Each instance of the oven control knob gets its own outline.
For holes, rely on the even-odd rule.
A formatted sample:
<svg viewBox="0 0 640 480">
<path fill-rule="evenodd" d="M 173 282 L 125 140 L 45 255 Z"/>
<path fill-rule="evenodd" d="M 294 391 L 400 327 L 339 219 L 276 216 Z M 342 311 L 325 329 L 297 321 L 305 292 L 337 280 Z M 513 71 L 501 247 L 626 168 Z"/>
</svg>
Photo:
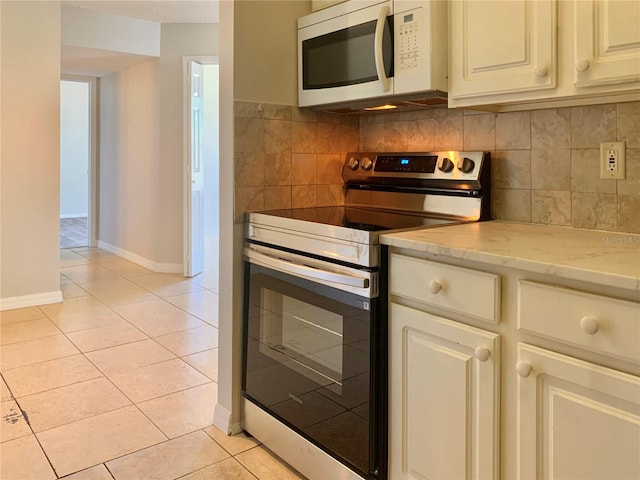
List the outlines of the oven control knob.
<svg viewBox="0 0 640 480">
<path fill-rule="evenodd" d="M 465 157 L 461 159 L 458 162 L 457 168 L 464 173 L 469 173 L 473 171 L 475 167 L 475 163 L 472 159 Z"/>
<path fill-rule="evenodd" d="M 366 157 L 364 159 L 363 157 L 361 164 L 361 168 L 365 170 L 369 170 L 372 168 L 373 164 L 372 160 L 370 158 Z"/>
<path fill-rule="evenodd" d="M 359 161 L 357 157 L 350 157 L 347 164 L 350 169 L 355 170 L 357 169 L 359 165 Z"/>
<path fill-rule="evenodd" d="M 446 158 L 443 158 L 438 168 L 443 172 L 450 172 L 453 170 L 454 166 L 453 162 L 448 158 L 444 157 Z"/>
</svg>

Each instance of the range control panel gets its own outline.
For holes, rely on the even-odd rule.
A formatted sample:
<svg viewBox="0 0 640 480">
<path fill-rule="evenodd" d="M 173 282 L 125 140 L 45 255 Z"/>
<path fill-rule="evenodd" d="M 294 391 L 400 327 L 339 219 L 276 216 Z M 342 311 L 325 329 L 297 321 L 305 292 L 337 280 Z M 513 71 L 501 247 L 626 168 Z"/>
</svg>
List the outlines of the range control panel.
<svg viewBox="0 0 640 480">
<path fill-rule="evenodd" d="M 438 181 L 450 181 L 454 180 L 469 181 L 479 180 L 485 163 L 488 163 L 489 152 L 469 152 L 447 151 L 445 152 L 390 153 L 380 153 L 360 152 L 347 154 L 342 172 L 345 183 L 375 183 L 375 179 L 388 179 L 383 183 L 388 184 L 393 183 L 393 179 L 410 179 Z M 397 183 L 405 183 L 401 181 Z"/>
</svg>

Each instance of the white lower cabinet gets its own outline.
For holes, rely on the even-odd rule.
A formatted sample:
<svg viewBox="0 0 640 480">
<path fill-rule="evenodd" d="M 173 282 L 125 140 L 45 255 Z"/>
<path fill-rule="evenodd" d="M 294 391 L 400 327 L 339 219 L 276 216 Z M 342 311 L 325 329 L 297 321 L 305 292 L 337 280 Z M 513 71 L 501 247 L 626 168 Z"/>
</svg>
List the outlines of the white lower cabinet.
<svg viewBox="0 0 640 480">
<path fill-rule="evenodd" d="M 520 343 L 518 347 L 518 361 L 516 369 L 518 375 L 517 402 L 518 446 L 517 453 L 518 479 L 601 479 L 630 480 L 640 478 L 640 378 L 621 372 L 540 348 Z"/>
<path fill-rule="evenodd" d="M 390 479 L 485 479 L 498 478 L 499 440 L 499 375 L 500 339 L 499 335 L 391 302 L 390 309 L 390 398 L 389 408 L 390 430 Z"/>
</svg>

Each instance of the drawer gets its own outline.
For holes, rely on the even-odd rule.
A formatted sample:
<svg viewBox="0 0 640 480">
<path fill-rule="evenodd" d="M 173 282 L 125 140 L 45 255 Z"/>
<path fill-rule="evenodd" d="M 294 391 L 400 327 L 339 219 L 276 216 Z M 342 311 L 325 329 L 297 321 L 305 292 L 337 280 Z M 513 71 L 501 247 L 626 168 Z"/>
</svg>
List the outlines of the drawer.
<svg viewBox="0 0 640 480">
<path fill-rule="evenodd" d="M 390 263 L 389 289 L 392 294 L 412 299 L 453 312 L 493 323 L 499 323 L 500 299 L 500 279 L 499 275 L 439 263 L 392 253 Z"/>
<path fill-rule="evenodd" d="M 640 304 L 579 291 L 559 286 L 552 286 L 520 279 L 518 291 L 518 329 L 533 333 L 601 353 L 640 363 Z"/>
</svg>

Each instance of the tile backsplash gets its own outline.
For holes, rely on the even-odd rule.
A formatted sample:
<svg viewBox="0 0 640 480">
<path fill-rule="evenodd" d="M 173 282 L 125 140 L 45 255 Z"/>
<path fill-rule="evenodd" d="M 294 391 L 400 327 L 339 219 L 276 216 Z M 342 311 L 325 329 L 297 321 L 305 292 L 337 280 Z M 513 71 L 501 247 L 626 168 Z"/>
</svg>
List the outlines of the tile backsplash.
<svg viewBox="0 0 640 480">
<path fill-rule="evenodd" d="M 346 152 L 358 151 L 359 135 L 359 122 L 357 117 L 338 116 L 319 113 L 288 106 L 235 101 L 235 221 L 242 221 L 242 214 L 247 211 L 339 205 L 344 202 L 341 168 Z"/>
<path fill-rule="evenodd" d="M 635 102 L 495 114 L 467 110 L 439 109 L 354 116 L 335 116 L 292 107 L 242 102 L 236 102 L 236 159 L 236 218 L 240 220 L 242 211 L 339 204 L 343 201 L 340 172 L 345 153 L 349 151 L 400 151 L 487 150 L 492 153 L 492 210 L 494 218 L 526 222 L 635 233 L 640 233 L 640 102 Z M 626 141 L 626 180 L 599 179 L 599 143 L 608 141 Z"/>
</svg>

